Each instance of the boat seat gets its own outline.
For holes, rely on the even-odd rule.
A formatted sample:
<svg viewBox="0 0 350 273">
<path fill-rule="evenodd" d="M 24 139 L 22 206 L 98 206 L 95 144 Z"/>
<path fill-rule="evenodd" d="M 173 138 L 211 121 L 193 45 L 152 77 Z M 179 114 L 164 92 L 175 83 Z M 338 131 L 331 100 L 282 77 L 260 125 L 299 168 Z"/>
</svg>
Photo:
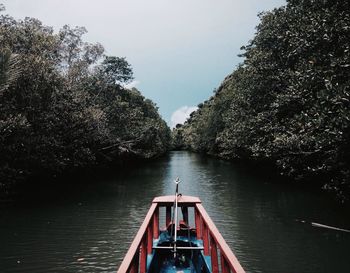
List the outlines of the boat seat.
<svg viewBox="0 0 350 273">
<path fill-rule="evenodd" d="M 179 221 L 178 236 L 182 236 L 186 237 L 188 236 L 190 232 L 190 228 L 188 224 L 185 221 L 181 220 Z"/>
</svg>

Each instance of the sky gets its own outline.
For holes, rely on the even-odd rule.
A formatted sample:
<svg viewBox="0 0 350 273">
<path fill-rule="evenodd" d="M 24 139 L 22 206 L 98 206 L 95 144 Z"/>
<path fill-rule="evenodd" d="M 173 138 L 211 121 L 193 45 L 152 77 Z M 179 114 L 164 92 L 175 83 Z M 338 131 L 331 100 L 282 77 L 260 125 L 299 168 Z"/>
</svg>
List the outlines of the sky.
<svg viewBox="0 0 350 273">
<path fill-rule="evenodd" d="M 46 25 L 51 26 L 57 31 L 64 25 L 83 26 L 87 28 L 88 32 L 85 36 L 85 41 L 94 43 L 99 42 L 105 47 L 107 55 L 125 57 L 132 67 L 134 72 L 134 80 L 129 86 L 138 88 L 143 95 L 156 103 L 164 120 L 171 126 L 184 122 L 190 113 L 195 110 L 197 105 L 210 97 L 226 76 L 232 72 L 243 60 L 237 56 L 241 52 L 240 47 L 247 44 L 249 40 L 253 38 L 256 26 L 259 22 L 257 14 L 263 11 L 267 11 L 285 4 L 285 0 L 141 0 L 100 0 L 96 1 L 84 0 L 0 0 L 5 6 L 6 12 L 17 19 L 22 19 L 27 16 L 39 19 Z"/>
</svg>

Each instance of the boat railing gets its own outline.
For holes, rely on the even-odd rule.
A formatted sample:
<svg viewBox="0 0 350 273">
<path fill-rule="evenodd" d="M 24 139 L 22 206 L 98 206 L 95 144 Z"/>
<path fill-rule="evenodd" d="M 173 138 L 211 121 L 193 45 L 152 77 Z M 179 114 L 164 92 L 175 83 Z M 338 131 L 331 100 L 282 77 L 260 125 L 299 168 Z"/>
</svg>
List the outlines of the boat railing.
<svg viewBox="0 0 350 273">
<path fill-rule="evenodd" d="M 186 196 L 181 196 L 177 204 L 185 211 L 184 215 L 187 219 L 183 219 L 188 223 L 188 208 L 194 208 L 194 215 L 196 234 L 198 239 L 203 241 L 203 254 L 211 257 L 211 267 L 213 273 L 244 273 L 244 270 L 207 213 L 201 203 L 200 199 L 196 197 Z M 150 208 L 128 251 L 118 270 L 118 273 L 147 273 L 147 255 L 152 254 L 153 248 L 153 240 L 159 238 L 159 208 L 166 207 L 165 220 L 166 227 L 171 221 L 171 213 L 174 202 L 174 196 L 161 196 L 154 199 Z"/>
<path fill-rule="evenodd" d="M 196 228 L 197 238 L 203 240 L 204 251 L 204 255 L 210 255 L 211 257 L 212 272 L 215 273 L 221 272 L 222 273 L 241 273 L 245 272 L 234 254 L 222 236 L 206 211 L 200 203 L 199 203 L 195 205 L 195 222 Z"/>
</svg>

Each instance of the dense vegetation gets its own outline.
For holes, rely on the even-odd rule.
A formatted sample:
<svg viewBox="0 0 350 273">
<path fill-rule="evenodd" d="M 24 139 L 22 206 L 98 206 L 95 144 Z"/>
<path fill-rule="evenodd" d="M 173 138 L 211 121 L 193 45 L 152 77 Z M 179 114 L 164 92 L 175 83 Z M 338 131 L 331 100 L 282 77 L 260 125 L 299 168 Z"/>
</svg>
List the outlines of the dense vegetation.
<svg viewBox="0 0 350 273">
<path fill-rule="evenodd" d="M 16 20 L 7 15 L 0 15 L 0 194 L 8 191 L 12 184 L 31 176 L 46 173 L 54 174 L 67 170 L 119 161 L 127 157 L 150 158 L 166 152 L 170 141 L 170 130 L 158 114 L 155 104 L 141 95 L 134 87 L 131 91 L 123 88 L 123 84 L 130 82 L 133 77 L 132 69 L 125 58 L 105 56 L 103 47 L 99 44 L 93 44 L 82 41 L 82 35 L 87 31 L 82 27 L 72 28 L 66 24 L 58 33 L 54 33 L 52 28 L 44 25 L 37 19 L 29 18 L 22 20 Z"/>
<path fill-rule="evenodd" d="M 350 196 L 350 45 L 350 5 L 349 1 L 335 0 L 312 1 L 308 0 L 289 0 L 285 6 L 260 15 L 261 20 L 255 36 L 243 50 L 244 61 L 232 74 L 227 77 L 209 100 L 199 105 L 198 111 L 194 112 L 184 126 L 178 125 L 174 133 L 175 146 L 216 155 L 228 159 L 241 159 L 265 161 L 274 163 L 282 174 L 303 182 L 314 183 L 336 191 L 342 197 Z"/>
</svg>

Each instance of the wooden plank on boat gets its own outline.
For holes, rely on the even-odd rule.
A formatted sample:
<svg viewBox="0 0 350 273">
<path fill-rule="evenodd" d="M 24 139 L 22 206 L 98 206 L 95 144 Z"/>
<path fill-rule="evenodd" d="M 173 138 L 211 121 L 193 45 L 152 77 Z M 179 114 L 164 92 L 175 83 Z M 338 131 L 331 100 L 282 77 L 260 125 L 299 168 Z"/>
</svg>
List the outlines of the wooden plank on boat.
<svg viewBox="0 0 350 273">
<path fill-rule="evenodd" d="M 205 248 L 201 246 L 197 247 L 185 247 L 177 246 L 176 249 L 181 250 L 202 250 Z M 153 246 L 153 249 L 174 249 L 174 247 L 172 246 Z"/>
<path fill-rule="evenodd" d="M 197 197 L 181 195 L 181 196 L 178 197 L 178 203 L 180 207 L 183 204 L 194 204 L 201 203 L 201 200 Z M 153 203 L 157 203 L 163 206 L 168 204 L 169 205 L 173 204 L 175 200 L 175 196 L 174 195 L 164 196 L 156 197 L 153 199 Z"/>
<path fill-rule="evenodd" d="M 153 218 L 153 238 L 158 238 L 159 236 L 159 207 L 157 206 L 154 213 Z"/>
<path fill-rule="evenodd" d="M 202 217 L 202 219 L 206 224 L 209 229 L 210 233 L 210 234 L 220 248 L 220 252 L 221 256 L 224 256 L 226 261 L 232 272 L 239 273 L 245 273 L 244 269 L 243 269 L 238 260 L 220 233 L 212 220 L 202 205 L 203 204 L 196 204 L 196 208 L 197 208 Z"/>
<path fill-rule="evenodd" d="M 146 273 L 147 269 L 147 242 L 145 236 L 144 236 L 141 242 L 140 253 L 140 273 Z"/>
<path fill-rule="evenodd" d="M 171 221 L 171 206 L 166 206 L 166 226 L 167 228 L 170 223 Z"/>
<path fill-rule="evenodd" d="M 217 248 L 216 243 L 211 234 L 210 238 L 211 248 L 211 259 L 212 269 L 212 273 L 219 273 L 219 268 L 218 259 Z"/>
<path fill-rule="evenodd" d="M 198 209 L 195 209 L 195 223 L 196 229 L 197 239 L 202 239 L 202 220 L 199 212 Z"/>
<path fill-rule="evenodd" d="M 151 254 L 152 253 L 153 239 L 153 232 L 152 228 L 153 229 L 151 225 L 149 225 L 147 229 L 147 254 Z"/>
<path fill-rule="evenodd" d="M 204 222 L 203 221 L 202 235 L 203 239 L 204 251 L 204 255 L 209 255 L 209 232 L 207 224 Z"/>
</svg>

